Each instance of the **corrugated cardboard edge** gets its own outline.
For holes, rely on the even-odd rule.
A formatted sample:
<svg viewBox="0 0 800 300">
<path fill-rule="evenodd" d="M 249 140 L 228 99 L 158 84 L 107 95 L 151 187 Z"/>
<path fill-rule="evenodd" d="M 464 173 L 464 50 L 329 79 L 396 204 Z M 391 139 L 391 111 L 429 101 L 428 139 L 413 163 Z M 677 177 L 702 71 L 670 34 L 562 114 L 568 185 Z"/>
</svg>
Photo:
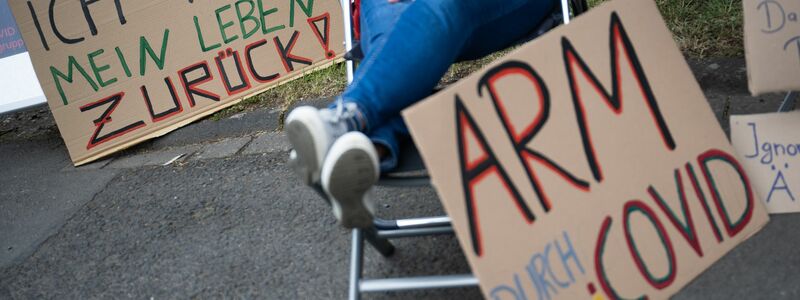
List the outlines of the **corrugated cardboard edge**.
<svg viewBox="0 0 800 300">
<path fill-rule="evenodd" d="M 87 157 L 79 159 L 72 163 L 77 167 L 104 158 L 119 151 L 126 149 L 142 142 L 162 136 L 173 131 L 219 111 L 237 104 L 246 99 L 257 95 L 271 89 L 293 81 L 301 77 L 344 61 L 342 53 L 335 58 L 317 66 L 305 69 L 286 79 L 278 83 L 254 90 L 240 97 L 233 99 L 222 105 L 209 107 L 208 109 L 193 116 L 164 128 L 150 133 L 138 138 L 133 139 L 111 148 L 96 152 Z"/>
<path fill-rule="evenodd" d="M 747 34 L 748 18 L 744 15 L 747 14 L 747 1 L 742 1 L 743 17 L 743 43 L 746 70 L 748 87 L 751 95 L 756 96 L 760 95 L 763 91 L 759 90 L 756 85 L 753 79 L 752 69 L 748 67 L 752 62 L 746 58 L 751 57 L 751 53 L 749 39 L 749 34 Z"/>
</svg>

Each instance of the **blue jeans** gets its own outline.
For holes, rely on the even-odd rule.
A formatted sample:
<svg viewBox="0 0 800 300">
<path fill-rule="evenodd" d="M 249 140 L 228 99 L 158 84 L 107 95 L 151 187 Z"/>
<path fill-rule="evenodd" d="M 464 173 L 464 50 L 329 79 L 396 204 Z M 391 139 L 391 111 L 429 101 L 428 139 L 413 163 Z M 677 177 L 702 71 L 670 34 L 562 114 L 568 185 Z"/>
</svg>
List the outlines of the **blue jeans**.
<svg viewBox="0 0 800 300">
<path fill-rule="evenodd" d="M 396 166 L 399 140 L 410 135 L 400 115 L 401 110 L 428 96 L 452 63 L 461 60 L 476 59 L 508 47 L 521 40 L 540 24 L 556 7 L 555 0 L 407 0 L 392 4 L 385 0 L 361 0 L 361 43 L 365 56 L 356 72 L 354 81 L 345 91 L 342 96 L 345 102 L 355 102 L 366 117 L 368 134 L 374 143 L 385 146 L 389 151 L 389 156 L 381 161 L 381 171 L 388 171 Z"/>
</svg>

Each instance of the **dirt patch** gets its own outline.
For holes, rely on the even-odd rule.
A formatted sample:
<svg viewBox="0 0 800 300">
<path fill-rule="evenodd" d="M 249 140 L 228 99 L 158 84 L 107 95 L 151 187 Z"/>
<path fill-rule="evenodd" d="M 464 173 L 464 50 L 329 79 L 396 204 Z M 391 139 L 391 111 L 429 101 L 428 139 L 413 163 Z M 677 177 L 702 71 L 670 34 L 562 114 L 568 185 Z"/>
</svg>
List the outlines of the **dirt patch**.
<svg viewBox="0 0 800 300">
<path fill-rule="evenodd" d="M 41 106 L 12 113 L 0 115 L 0 141 L 32 139 L 55 138 L 59 138 L 59 132 L 50 110 L 47 106 Z"/>
</svg>

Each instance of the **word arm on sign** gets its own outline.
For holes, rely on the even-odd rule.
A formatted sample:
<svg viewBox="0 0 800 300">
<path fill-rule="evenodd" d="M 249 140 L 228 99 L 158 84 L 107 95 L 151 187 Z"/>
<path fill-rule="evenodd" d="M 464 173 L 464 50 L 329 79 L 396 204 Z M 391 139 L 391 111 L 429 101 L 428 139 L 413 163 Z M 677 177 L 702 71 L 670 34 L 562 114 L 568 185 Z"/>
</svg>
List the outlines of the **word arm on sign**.
<svg viewBox="0 0 800 300">
<path fill-rule="evenodd" d="M 578 177 L 539 151 L 530 149 L 528 145 L 543 128 L 548 119 L 550 102 L 547 84 L 531 66 L 521 61 L 509 61 L 493 67 L 478 82 L 478 95 L 483 96 L 482 91 L 487 90 L 497 113 L 526 173 L 528 179 L 545 213 L 549 212 L 552 205 L 532 166 L 532 162 L 540 163 L 578 190 L 585 192 L 590 191 L 590 182 Z M 639 95 L 648 108 L 655 128 L 667 151 L 674 151 L 677 146 L 659 106 L 634 48 L 618 16 L 615 12 L 611 17 L 609 38 L 612 86 L 610 90 L 605 88 L 567 38 L 562 38 L 562 51 L 575 109 L 576 119 L 582 140 L 584 152 L 588 166 L 597 184 L 603 181 L 602 167 L 595 150 L 583 98 L 592 91 L 597 93 L 617 116 L 623 113 L 623 100 L 636 99 L 636 94 L 624 99 L 621 92 L 623 84 L 621 73 L 627 71 L 631 73 L 640 91 Z M 459 95 L 455 95 L 456 101 L 456 135 L 461 169 L 462 187 L 465 198 L 473 249 L 476 255 L 481 256 L 483 251 L 476 201 L 473 190 L 477 184 L 495 174 L 500 180 L 526 222 L 532 224 L 536 218 L 496 157 L 478 125 L 474 121 Z M 524 130 L 519 132 L 509 120 L 507 108 L 495 87 L 496 82 L 510 76 L 521 76 L 536 88 L 539 112 Z M 474 136 L 480 148 L 481 157 L 473 160 L 468 157 L 468 138 Z M 578 88 L 580 78 L 586 81 L 595 88 L 588 92 Z M 627 61 L 628 68 L 622 68 L 621 56 Z"/>
</svg>

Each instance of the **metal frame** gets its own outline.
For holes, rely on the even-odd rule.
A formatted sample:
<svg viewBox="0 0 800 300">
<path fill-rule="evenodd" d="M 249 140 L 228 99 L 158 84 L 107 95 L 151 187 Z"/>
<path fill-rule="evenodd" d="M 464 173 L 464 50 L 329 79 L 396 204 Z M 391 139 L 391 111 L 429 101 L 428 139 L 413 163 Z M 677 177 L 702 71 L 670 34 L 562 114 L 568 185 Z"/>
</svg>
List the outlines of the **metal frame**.
<svg viewBox="0 0 800 300">
<path fill-rule="evenodd" d="M 391 278 L 366 279 L 362 277 L 364 240 L 368 242 L 386 258 L 394 253 L 394 247 L 388 239 L 447 234 L 453 234 L 453 229 L 450 223 L 450 219 L 446 217 L 432 217 L 389 221 L 385 220 L 375 220 L 376 227 L 365 229 L 353 229 L 352 236 L 350 274 L 348 299 L 355 300 L 360 299 L 361 293 L 398 291 L 428 289 L 456 288 L 461 287 L 473 287 L 478 285 L 478 280 L 471 274 Z M 394 223 L 388 228 L 377 228 L 382 223 Z"/>
<path fill-rule="evenodd" d="M 362 293 L 430 289 L 473 287 L 478 285 L 478 279 L 471 274 L 369 279 L 363 278 L 363 257 L 365 240 L 383 256 L 388 257 L 392 255 L 395 249 L 390 239 L 449 234 L 454 234 L 450 218 L 445 216 L 393 220 L 375 219 L 372 228 L 362 228 L 352 229 L 348 300 L 359 300 Z M 378 185 L 400 187 L 426 186 L 430 184 L 430 178 L 426 175 L 406 175 L 394 173 L 382 175 Z M 340 0 L 344 17 L 345 47 L 346 51 L 350 51 L 353 47 L 352 30 L 352 16 L 350 0 Z M 561 4 L 564 24 L 568 24 L 570 19 L 570 0 L 560 0 Z M 348 84 L 352 83 L 354 76 L 354 62 L 348 59 L 346 66 Z M 405 171 L 424 170 L 424 166 L 419 159 L 414 167 L 404 168 L 401 172 Z M 330 203 L 326 194 L 318 184 L 313 187 L 320 196 Z M 585 10 L 584 4 L 586 0 L 578 0 L 581 10 Z"/>
<path fill-rule="evenodd" d="M 797 97 L 797 92 L 791 91 L 793 92 L 788 92 L 785 97 L 779 108 L 778 112 L 788 112 L 794 110 L 795 108 Z"/>
<path fill-rule="evenodd" d="M 344 18 L 343 17 L 345 51 L 350 51 L 353 47 L 352 20 L 352 12 L 350 2 L 350 0 L 340 0 L 340 3 L 342 10 Z M 354 76 L 354 62 L 350 60 L 346 60 L 346 70 L 347 82 L 348 84 L 352 83 Z"/>
<path fill-rule="evenodd" d="M 363 279 L 363 263 L 364 241 L 366 241 L 385 258 L 394 254 L 395 248 L 390 239 L 450 234 L 454 233 L 450 218 L 446 216 L 414 218 L 409 219 L 387 220 L 376 218 L 370 228 L 357 228 L 352 230 L 351 243 L 351 251 L 349 275 L 348 299 L 359 300 L 361 293 L 370 292 L 378 292 L 467 287 L 478 286 L 478 280 L 470 274 L 391 278 Z M 311 185 L 318 195 L 330 203 L 330 199 L 319 184 Z M 402 185 L 405 186 L 422 186 L 427 185 L 429 181 L 413 184 L 415 179 L 427 176 L 421 175 Z M 383 177 L 378 184 L 382 185 L 386 182 Z"/>
</svg>

